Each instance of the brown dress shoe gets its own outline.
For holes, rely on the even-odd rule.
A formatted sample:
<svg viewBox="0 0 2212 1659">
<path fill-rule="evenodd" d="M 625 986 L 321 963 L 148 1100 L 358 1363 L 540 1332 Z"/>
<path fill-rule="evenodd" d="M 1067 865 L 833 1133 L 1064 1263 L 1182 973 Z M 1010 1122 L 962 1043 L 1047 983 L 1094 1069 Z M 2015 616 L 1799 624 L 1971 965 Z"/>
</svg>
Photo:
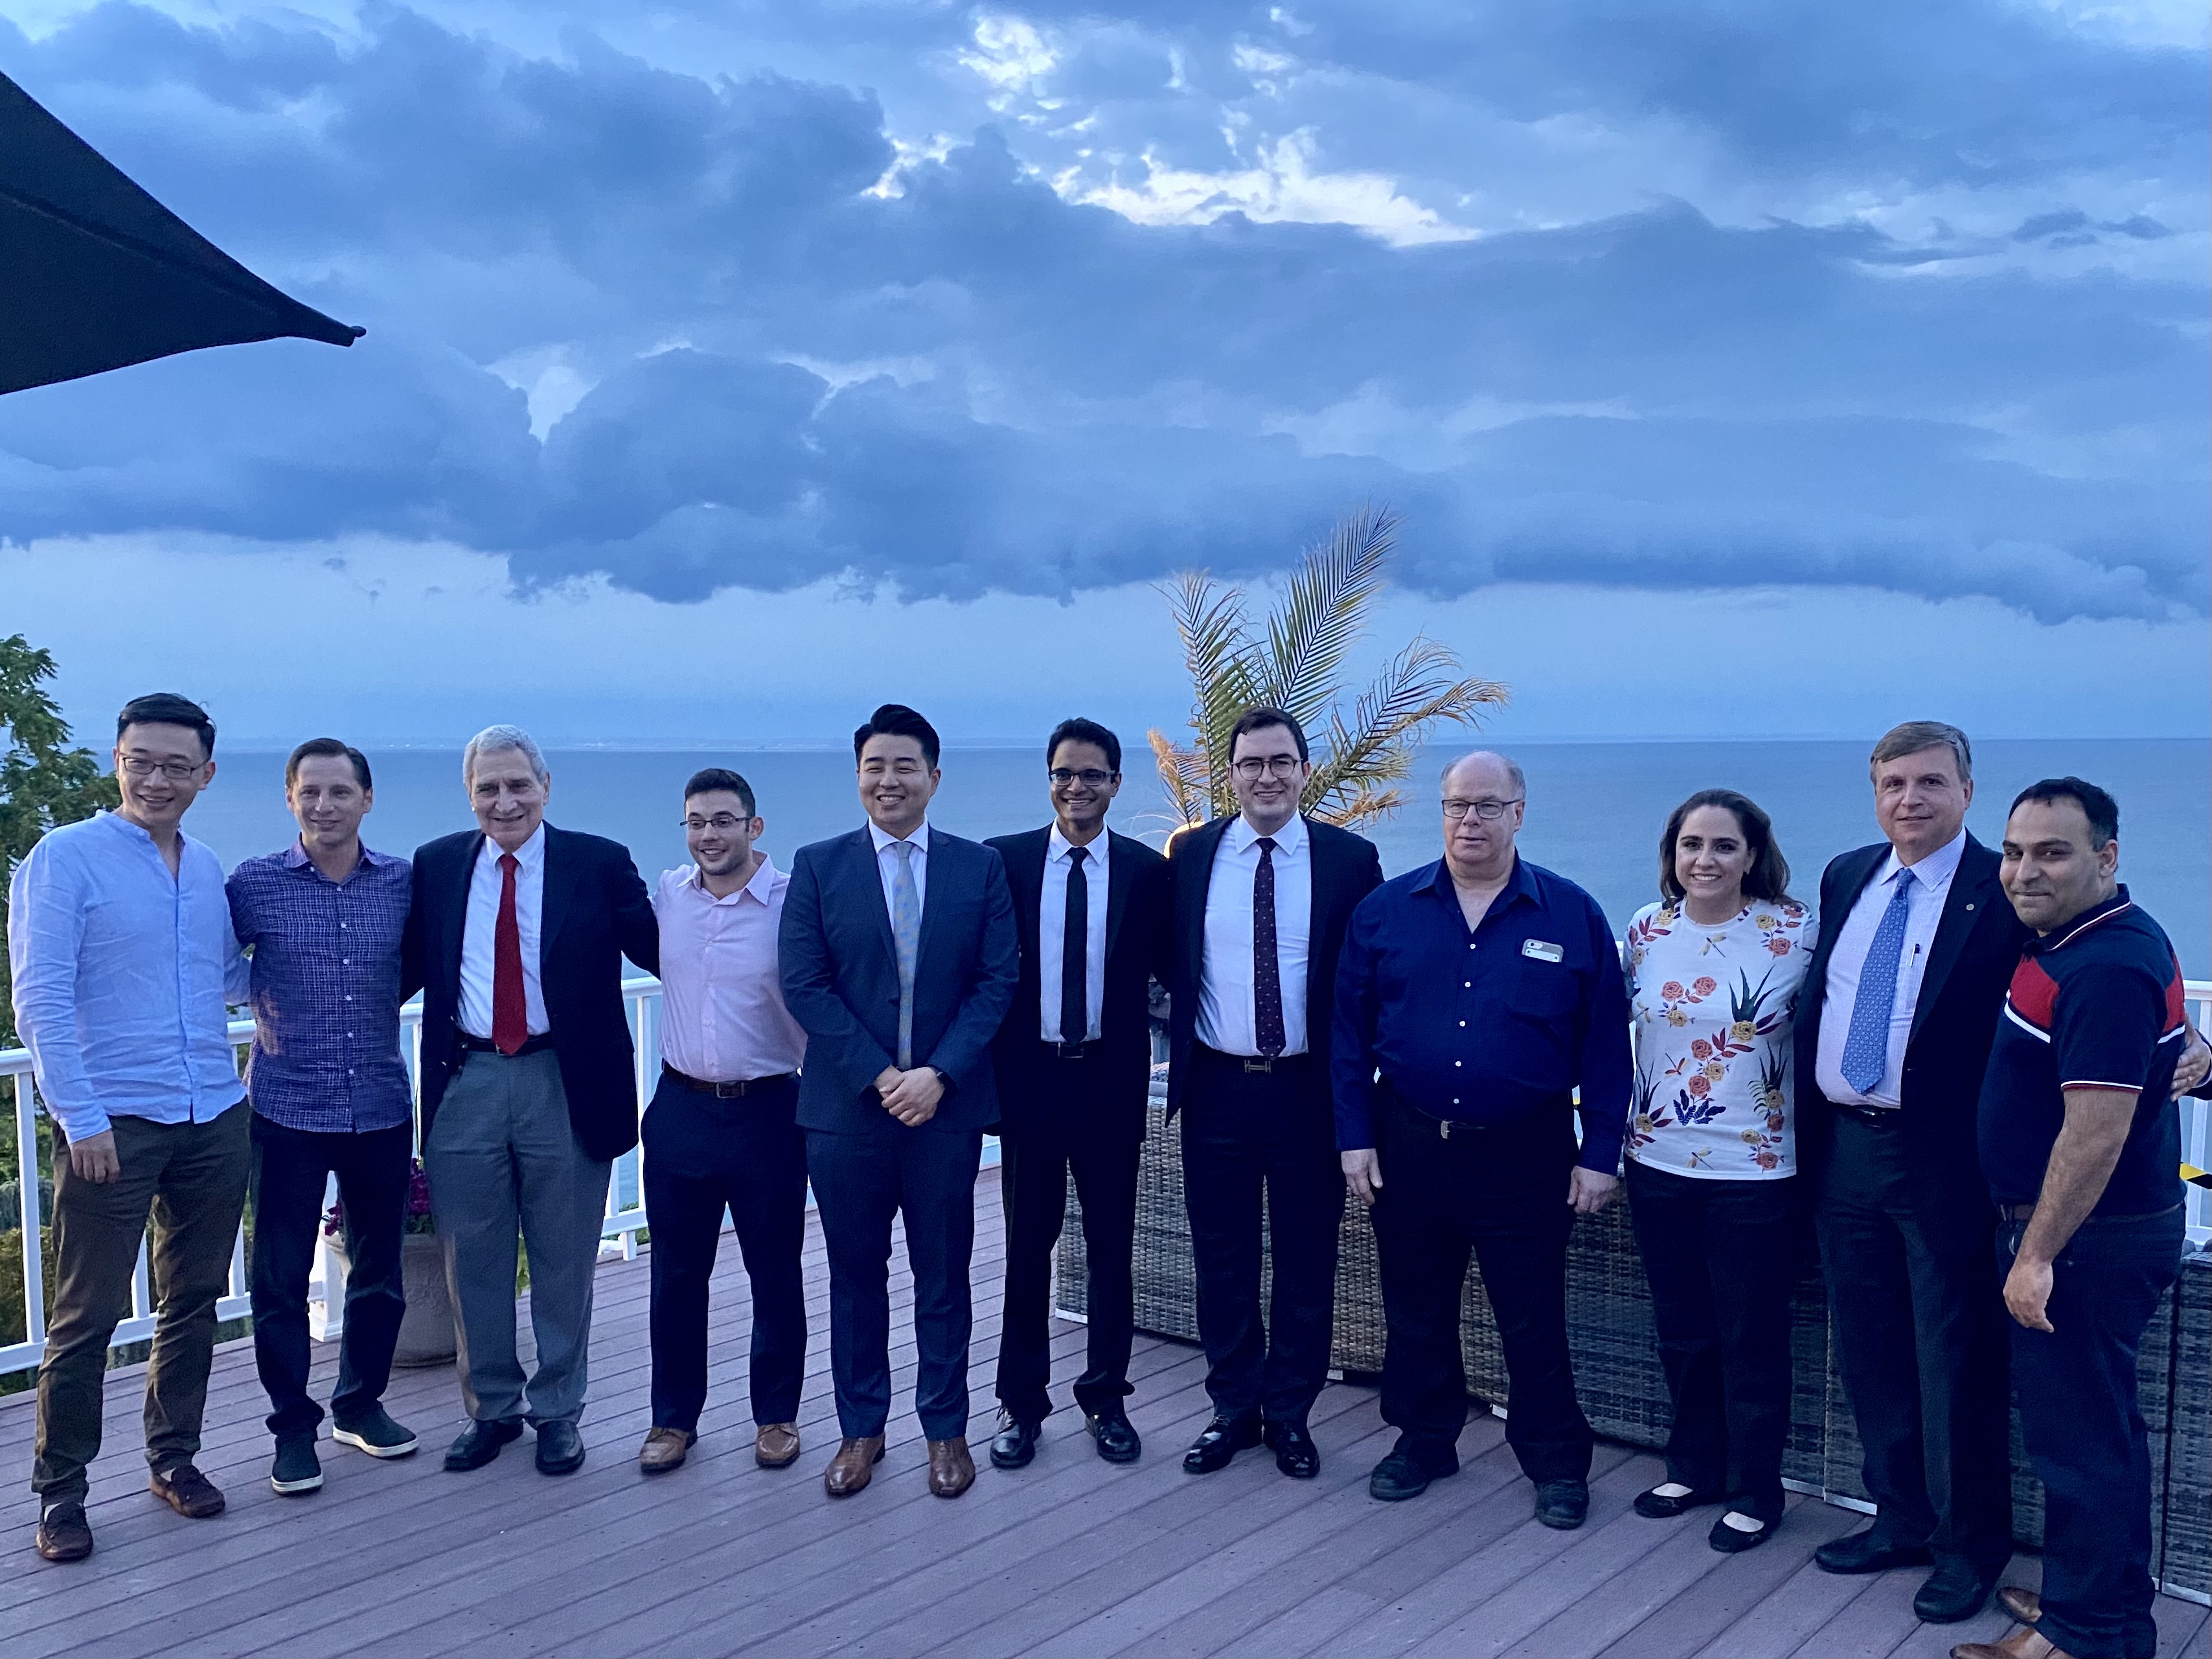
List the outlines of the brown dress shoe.
<svg viewBox="0 0 2212 1659">
<path fill-rule="evenodd" d="M 950 1498 L 959 1497 L 973 1485 L 975 1476 L 975 1466 L 964 1437 L 927 1442 L 929 1490 L 936 1496 Z"/>
<path fill-rule="evenodd" d="M 844 1437 L 824 1473 L 824 1488 L 832 1498 L 853 1496 L 866 1488 L 872 1480 L 873 1464 L 881 1461 L 884 1454 L 883 1437 Z"/>
<path fill-rule="evenodd" d="M 38 1554 L 49 1562 L 70 1562 L 82 1559 L 91 1554 L 94 1543 L 82 1504 L 64 1498 L 45 1506 L 34 1537 Z"/>
<path fill-rule="evenodd" d="M 2071 1659 L 2032 1626 L 2023 1626 L 2001 1642 L 1959 1644 L 1951 1650 L 1952 1659 Z"/>
<path fill-rule="evenodd" d="M 686 1460 L 689 1449 L 696 1441 L 696 1433 L 661 1426 L 653 1426 L 648 1431 L 640 1450 L 638 1460 L 641 1471 L 647 1474 L 665 1473 L 679 1468 Z"/>
<path fill-rule="evenodd" d="M 1995 1599 L 2003 1610 L 2021 1624 L 2032 1626 L 2039 1622 L 2040 1616 L 2039 1592 L 2024 1587 L 2008 1585 L 1998 1588 Z"/>
<path fill-rule="evenodd" d="M 223 1493 L 189 1462 L 166 1471 L 150 1473 L 148 1490 L 186 1518 L 208 1518 L 222 1514 L 227 1505 Z"/>
<path fill-rule="evenodd" d="M 763 1468 L 775 1469 L 787 1467 L 797 1460 L 801 1451 L 800 1440 L 795 1423 L 761 1425 L 757 1431 L 755 1450 L 756 1462 Z"/>
</svg>

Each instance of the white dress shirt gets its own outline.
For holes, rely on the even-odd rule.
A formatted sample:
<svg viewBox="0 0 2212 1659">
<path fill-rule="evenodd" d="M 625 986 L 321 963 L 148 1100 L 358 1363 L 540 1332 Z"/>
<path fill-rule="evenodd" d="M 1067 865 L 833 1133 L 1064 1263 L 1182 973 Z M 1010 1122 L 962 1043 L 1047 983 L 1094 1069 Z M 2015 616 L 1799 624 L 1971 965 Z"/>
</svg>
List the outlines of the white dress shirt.
<svg viewBox="0 0 2212 1659">
<path fill-rule="evenodd" d="M 696 866 L 690 864 L 660 875 L 653 900 L 660 939 L 659 1046 L 665 1063 L 692 1078 L 712 1082 L 746 1081 L 797 1072 L 803 1059 L 806 1036 L 786 1009 L 779 982 L 778 928 L 790 878 L 764 855 L 744 889 L 719 898 L 702 885 Z"/>
<path fill-rule="evenodd" d="M 1102 1035 L 1109 872 L 1109 834 L 1103 831 L 1085 848 L 1085 872 L 1087 905 L 1085 945 L 1086 1030 L 1078 1037 L 1061 1031 L 1062 975 L 1066 922 L 1067 889 L 1073 847 L 1055 824 L 1049 833 L 1040 908 L 1039 957 L 1041 1037 L 1046 1042 L 1099 1040 Z"/>
<path fill-rule="evenodd" d="M 503 884 L 499 844 L 485 836 L 472 872 L 461 950 L 459 1024 L 468 1035 L 489 1041 L 493 1033 L 495 933 Z M 528 1035 L 539 1036 L 550 1030 L 542 989 L 540 957 L 545 844 L 543 823 L 517 852 L 516 900 Z"/>
<path fill-rule="evenodd" d="M 1211 873 L 1204 919 L 1203 951 L 1195 1032 L 1198 1041 L 1224 1054 L 1258 1056 L 1254 985 L 1254 888 L 1260 861 L 1259 835 L 1240 814 L 1220 839 Z M 1307 1052 L 1306 986 L 1312 905 L 1312 877 L 1310 839 L 1302 817 L 1295 817 L 1273 836 L 1277 956 L 1284 1014 L 1286 1056 Z"/>
<path fill-rule="evenodd" d="M 870 821 L 869 831 L 875 851 L 887 915 L 896 915 L 894 889 L 899 857 L 893 850 L 901 838 L 892 836 Z M 907 839 L 914 848 L 909 860 L 915 886 L 918 916 L 926 910 L 927 866 L 929 826 L 926 819 Z"/>
<path fill-rule="evenodd" d="M 1816 1080 L 1822 1093 L 1833 1102 L 1893 1109 L 1901 1104 L 1901 1073 L 1928 959 L 1965 843 L 1964 828 L 1950 842 L 1910 866 L 1902 866 L 1893 850 L 1860 895 L 1839 927 L 1827 969 L 1816 1048 Z M 1891 1014 L 1885 1068 L 1881 1082 L 1864 1094 L 1855 1089 L 1842 1076 L 1843 1057 L 1867 954 L 1899 879 L 1906 884 L 1907 917 Z"/>
</svg>

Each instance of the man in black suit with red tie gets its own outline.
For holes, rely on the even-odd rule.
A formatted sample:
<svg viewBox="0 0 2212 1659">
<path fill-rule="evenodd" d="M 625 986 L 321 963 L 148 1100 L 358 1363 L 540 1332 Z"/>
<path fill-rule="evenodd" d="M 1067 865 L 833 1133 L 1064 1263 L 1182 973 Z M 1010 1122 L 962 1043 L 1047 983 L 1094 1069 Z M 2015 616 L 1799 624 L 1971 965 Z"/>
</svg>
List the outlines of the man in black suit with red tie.
<svg viewBox="0 0 2212 1659">
<path fill-rule="evenodd" d="M 1164 924 L 1166 860 L 1143 842 L 1106 829 L 1106 814 L 1121 785 L 1121 741 L 1097 721 L 1072 718 L 1052 732 L 1046 755 L 1054 823 L 1042 829 L 989 840 L 1005 863 L 1020 937 L 1020 981 L 996 1044 L 1007 1255 L 996 1391 L 1003 1409 L 990 1460 L 1000 1468 L 1021 1468 L 1035 1457 L 1042 1421 L 1049 1413 L 1049 1297 L 1053 1250 L 1064 1226 L 1067 1177 L 1072 1171 L 1080 1204 L 1087 1272 L 1087 1367 L 1073 1390 L 1100 1457 L 1115 1463 L 1134 1462 L 1142 1445 L 1123 1408 L 1133 1331 L 1133 1261 L 1138 1173 L 1152 1057 L 1148 988 Z"/>
<path fill-rule="evenodd" d="M 1266 1443 L 1285 1475 L 1316 1476 L 1321 1461 L 1306 1425 L 1328 1370 L 1339 1229 L 1346 1191 L 1336 1148 L 1329 1079 L 1329 1047 L 1338 959 L 1352 908 L 1382 880 L 1376 851 L 1362 837 L 1303 816 L 1300 803 L 1312 772 L 1304 730 L 1288 712 L 1255 707 L 1231 728 L 1231 781 L 1241 811 L 1184 834 L 1171 848 L 1170 1115 L 1182 1111 L 1182 1158 L 1197 1283 L 1197 1312 L 1215 1415 L 1185 1455 L 1185 1470 L 1200 1474 L 1224 1468 L 1239 1450 Z M 1264 1325 L 1261 1311 L 1262 1196 L 1273 1263 L 1273 1294 Z"/>
</svg>

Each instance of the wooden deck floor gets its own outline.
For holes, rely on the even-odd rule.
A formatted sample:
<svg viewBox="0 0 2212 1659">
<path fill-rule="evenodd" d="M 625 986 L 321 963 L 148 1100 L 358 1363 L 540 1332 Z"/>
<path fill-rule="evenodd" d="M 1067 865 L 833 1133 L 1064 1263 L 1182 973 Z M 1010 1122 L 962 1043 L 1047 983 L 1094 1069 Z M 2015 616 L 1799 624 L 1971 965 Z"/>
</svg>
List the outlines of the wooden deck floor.
<svg viewBox="0 0 2212 1659">
<path fill-rule="evenodd" d="M 1014 1475 L 989 1469 L 957 1504 L 927 1494 L 919 1430 L 902 1399 L 874 1486 L 855 1500 L 829 1502 L 818 1478 L 836 1435 L 826 1368 L 826 1273 L 810 1233 L 809 1281 L 816 1334 L 802 1417 L 808 1450 L 790 1471 L 755 1468 L 744 1398 L 744 1278 L 726 1249 L 705 1436 L 684 1470 L 648 1481 L 632 1461 L 648 1420 L 645 1261 L 600 1270 L 585 1470 L 556 1481 L 536 1474 L 526 1441 L 483 1472 L 448 1476 L 437 1455 L 462 1419 L 452 1370 L 400 1373 L 387 1403 L 424 1438 L 423 1454 L 386 1465 L 325 1442 L 325 1489 L 307 1498 L 277 1498 L 264 1484 L 269 1449 L 249 1344 L 219 1353 L 200 1466 L 230 1494 L 229 1512 L 213 1522 L 183 1521 L 143 1492 L 136 1370 L 111 1377 L 106 1453 L 93 1472 L 97 1553 L 85 1565 L 52 1567 L 31 1553 L 29 1396 L 0 1403 L 0 1467 L 15 1472 L 1 1508 L 0 1651 L 9 1655 L 1200 1654 L 1763 1656 L 1943 1655 L 1955 1641 L 2002 1633 L 2000 1615 L 1944 1629 L 1918 1625 L 1909 1607 L 1919 1574 L 1837 1579 L 1810 1565 L 1812 1547 L 1858 1522 L 1844 1510 L 1798 1501 L 1772 1544 L 1735 1558 L 1705 1547 L 1705 1516 L 1660 1523 L 1636 1517 L 1629 1500 L 1661 1474 L 1649 1455 L 1600 1448 L 1589 1526 L 1571 1534 L 1539 1528 L 1494 1419 L 1471 1424 L 1462 1443 L 1464 1472 L 1409 1504 L 1375 1504 L 1364 1484 L 1390 1440 L 1370 1389 L 1331 1386 L 1314 1414 L 1324 1470 L 1311 1484 L 1284 1480 L 1262 1453 L 1205 1480 L 1182 1474 L 1179 1453 L 1206 1417 L 1200 1355 L 1179 1343 L 1139 1339 L 1132 1414 L 1148 1445 L 1139 1465 L 1113 1468 L 1096 1459 L 1072 1411 L 1051 1419 L 1037 1463 Z M 978 1441 L 988 1434 L 1001 1267 L 996 1176 L 980 1187 L 974 1382 Z M 2161 1655 L 2208 1653 L 2205 1608 L 2160 1598 Z M 1081 1330 L 1065 1326 L 1054 1343 L 1061 1382 L 1079 1369 Z M 912 1387 L 911 1344 L 893 1352 L 902 1391 Z M 2021 1557 L 2010 1576 L 2033 1584 L 2038 1564 Z M 322 1352 L 318 1389 L 326 1392 L 333 1354 Z"/>
</svg>

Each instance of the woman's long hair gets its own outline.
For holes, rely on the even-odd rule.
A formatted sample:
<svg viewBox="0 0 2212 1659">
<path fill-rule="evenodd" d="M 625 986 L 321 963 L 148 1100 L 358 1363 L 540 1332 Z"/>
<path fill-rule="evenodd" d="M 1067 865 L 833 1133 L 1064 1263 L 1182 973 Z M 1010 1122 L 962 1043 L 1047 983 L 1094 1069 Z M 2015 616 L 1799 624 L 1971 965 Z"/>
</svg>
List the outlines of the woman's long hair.
<svg viewBox="0 0 2212 1659">
<path fill-rule="evenodd" d="M 1675 847 L 1683 823 L 1692 811 L 1707 806 L 1724 809 L 1735 816 L 1753 857 L 1742 881 L 1743 896 L 1750 901 L 1776 902 L 1789 899 L 1790 867 L 1775 841 L 1770 815 L 1746 796 L 1731 789 L 1716 788 L 1698 791 L 1684 800 L 1669 815 L 1660 841 L 1659 883 L 1662 899 L 1671 906 L 1682 903 L 1686 895 L 1675 872 Z"/>
</svg>

